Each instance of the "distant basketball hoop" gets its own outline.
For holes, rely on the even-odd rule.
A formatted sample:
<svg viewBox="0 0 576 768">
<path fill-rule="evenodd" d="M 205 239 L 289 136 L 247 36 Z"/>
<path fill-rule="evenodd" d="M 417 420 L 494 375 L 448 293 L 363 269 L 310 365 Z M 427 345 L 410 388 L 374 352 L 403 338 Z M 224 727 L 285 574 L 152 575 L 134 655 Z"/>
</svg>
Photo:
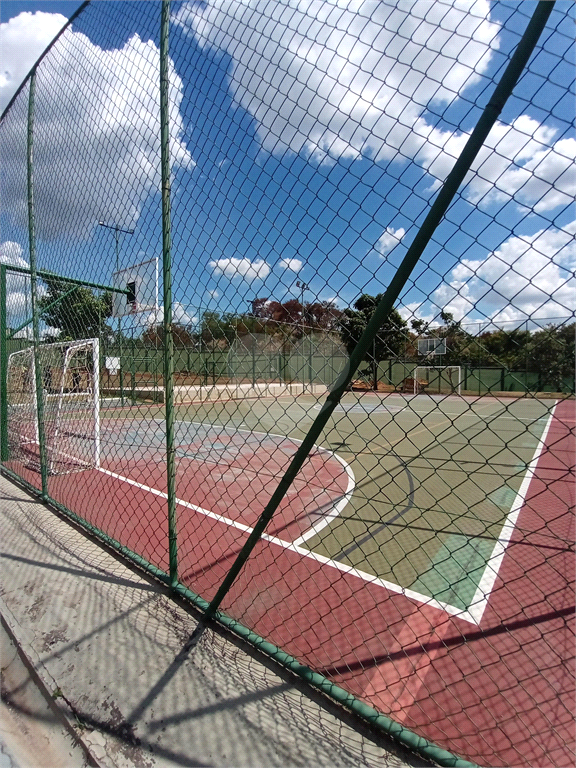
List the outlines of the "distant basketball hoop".
<svg viewBox="0 0 576 768">
<path fill-rule="evenodd" d="M 158 309 L 158 259 L 154 258 L 117 271 L 113 275 L 113 287 L 119 290 L 113 294 L 113 301 L 112 316 L 118 318 L 129 316 L 133 316 L 139 313 Z"/>
<path fill-rule="evenodd" d="M 426 338 L 418 339 L 418 354 L 421 356 L 430 357 L 442 355 L 445 355 L 447 351 L 446 346 L 446 340 L 442 338 L 432 337 L 428 337 Z"/>
</svg>

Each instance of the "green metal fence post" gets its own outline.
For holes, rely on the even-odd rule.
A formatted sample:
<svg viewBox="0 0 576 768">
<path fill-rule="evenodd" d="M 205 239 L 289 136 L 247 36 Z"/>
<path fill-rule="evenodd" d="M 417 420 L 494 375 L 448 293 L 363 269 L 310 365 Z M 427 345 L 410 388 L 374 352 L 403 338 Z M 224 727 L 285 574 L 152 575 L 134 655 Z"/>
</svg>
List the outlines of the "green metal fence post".
<svg viewBox="0 0 576 768">
<path fill-rule="evenodd" d="M 43 377 L 40 363 L 39 346 L 40 342 L 39 323 L 37 304 L 36 240 L 35 224 L 33 161 L 34 115 L 36 76 L 36 69 L 33 69 L 30 79 L 28 110 L 27 153 L 27 183 L 28 205 L 28 223 L 30 270 L 31 279 L 30 283 L 33 333 L 33 347 L 37 412 L 42 494 L 43 499 L 48 500 L 48 486 L 47 479 L 48 473 L 46 443 L 44 419 Z"/>
<path fill-rule="evenodd" d="M 132 336 L 131 353 L 131 368 L 130 366 L 131 373 L 131 399 L 133 405 L 136 400 L 135 392 L 136 384 L 136 371 L 135 348 L 135 343 L 134 336 Z"/>
<path fill-rule="evenodd" d="M 528 61 L 554 7 L 554 3 L 547 0 L 540 0 L 511 59 L 476 125 L 443 185 L 395 274 L 349 358 L 348 366 L 344 369 L 317 416 L 253 529 L 216 593 L 195 632 L 196 638 L 201 634 L 207 621 L 213 617 L 280 504 L 316 442 L 383 324 L 387 319 L 418 261 L 453 200 L 514 88 Z"/>
<path fill-rule="evenodd" d="M 166 448 L 167 495 L 170 576 L 172 587 L 178 583 L 176 509 L 175 474 L 174 394 L 173 378 L 174 362 L 174 351 L 172 321 L 171 229 L 170 190 L 170 147 L 169 124 L 169 73 L 168 66 L 169 42 L 170 0 L 163 0 L 161 14 L 160 47 L 160 101 L 161 143 L 162 207 L 163 271 L 164 331 L 164 378 L 165 400 Z"/>
</svg>

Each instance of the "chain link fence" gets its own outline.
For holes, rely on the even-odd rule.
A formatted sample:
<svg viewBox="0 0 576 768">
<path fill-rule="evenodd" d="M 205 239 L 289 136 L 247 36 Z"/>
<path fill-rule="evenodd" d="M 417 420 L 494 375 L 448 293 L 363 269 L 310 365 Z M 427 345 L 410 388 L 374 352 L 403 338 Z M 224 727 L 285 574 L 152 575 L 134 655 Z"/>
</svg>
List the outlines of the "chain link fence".
<svg viewBox="0 0 576 768">
<path fill-rule="evenodd" d="M 364 718 L 440 765 L 562 766 L 571 764 L 574 745 L 574 526 L 573 519 L 575 282 L 573 4 L 455 2 L 208 2 L 89 2 L 82 6 L 6 105 L 0 123 L 2 196 L 0 262 L 1 457 L 3 470 L 205 610 L 197 638 L 214 618 Z"/>
</svg>

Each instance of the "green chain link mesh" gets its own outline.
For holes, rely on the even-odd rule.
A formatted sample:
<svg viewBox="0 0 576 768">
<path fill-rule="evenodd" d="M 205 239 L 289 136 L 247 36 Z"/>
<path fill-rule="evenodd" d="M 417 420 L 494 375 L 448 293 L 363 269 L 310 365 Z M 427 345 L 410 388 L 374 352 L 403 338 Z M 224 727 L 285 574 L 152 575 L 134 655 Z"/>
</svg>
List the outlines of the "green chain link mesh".
<svg viewBox="0 0 576 768">
<path fill-rule="evenodd" d="M 168 70 L 171 208 L 171 324 L 164 323 L 161 185 L 160 2 L 92 2 L 76 17 L 37 66 L 33 111 L 33 184 L 39 337 L 33 350 L 27 171 L 28 81 L 1 115 L 2 195 L 0 260 L 6 296 L 2 334 L 2 469 L 40 490 L 43 461 L 48 496 L 158 569 L 170 571 L 165 416 L 165 346 L 168 333 L 173 339 L 175 490 L 178 583 L 211 601 L 334 386 L 517 46 L 535 5 L 521 2 L 314 2 L 210 0 L 171 4 Z M 575 285 L 573 3 L 557 2 L 522 76 L 348 388 L 221 605 L 222 612 L 398 723 L 443 748 L 484 766 L 571 765 L 574 742 L 573 521 Z M 38 412 L 47 425 L 44 440 L 38 437 Z M 35 366 L 41 366 L 42 393 L 35 386 Z"/>
</svg>

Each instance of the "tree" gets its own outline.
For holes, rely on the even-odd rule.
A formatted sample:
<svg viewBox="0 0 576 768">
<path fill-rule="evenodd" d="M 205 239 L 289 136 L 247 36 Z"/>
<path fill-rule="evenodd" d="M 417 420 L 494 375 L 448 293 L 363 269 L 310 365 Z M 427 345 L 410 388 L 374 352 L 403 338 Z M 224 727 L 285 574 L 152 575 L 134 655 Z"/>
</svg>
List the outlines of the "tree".
<svg viewBox="0 0 576 768">
<path fill-rule="evenodd" d="M 112 331 L 106 320 L 112 316 L 112 295 L 109 291 L 96 296 L 91 289 L 78 285 L 74 285 L 66 281 L 56 278 L 45 278 L 47 292 L 39 300 L 40 317 L 49 326 L 58 330 L 59 334 L 53 334 L 46 340 L 53 341 L 67 341 L 88 338 L 99 338 L 109 340 L 112 335 Z"/>
<path fill-rule="evenodd" d="M 407 335 L 407 325 L 397 310 L 392 309 L 387 319 L 380 328 L 376 337 L 364 358 L 369 364 L 368 371 L 371 376 L 374 388 L 377 389 L 378 375 L 378 363 L 385 359 L 402 356 L 404 351 Z M 372 316 L 383 295 L 379 294 L 375 296 L 364 294 L 354 303 L 354 309 L 345 309 L 338 322 L 340 336 L 349 355 L 352 353 Z"/>
<path fill-rule="evenodd" d="M 530 340 L 526 346 L 526 354 L 529 370 L 537 372 L 540 377 L 540 386 L 550 385 L 555 391 L 561 391 L 565 388 L 563 378 L 574 376 L 576 322 L 568 325 L 557 324 L 559 325 L 550 324 L 543 329 L 532 334 Z"/>
<path fill-rule="evenodd" d="M 455 320 L 452 313 L 444 311 L 440 311 L 440 317 L 444 325 L 437 329 L 434 335 L 446 340 L 446 354 L 442 355 L 442 359 L 440 365 L 459 365 L 470 363 L 474 355 L 475 350 L 474 339 L 469 333 L 462 328 L 461 321 Z"/>
<path fill-rule="evenodd" d="M 314 331 L 322 331 L 326 332 L 337 331 L 339 327 L 339 322 L 342 315 L 342 311 L 338 309 L 333 302 L 324 301 L 304 305 L 304 325 Z"/>
<path fill-rule="evenodd" d="M 338 331 L 338 325 L 342 312 L 338 310 L 333 302 L 327 301 L 322 301 L 311 303 L 302 303 L 295 298 L 282 303 L 266 298 L 257 298 L 252 303 L 252 316 L 268 324 L 268 331 L 296 340 L 308 334 L 320 331 L 323 332 Z"/>
<path fill-rule="evenodd" d="M 492 365 L 504 366 L 511 370 L 525 367 L 527 347 L 532 336 L 529 331 L 517 328 L 509 330 L 500 329 L 490 332 L 483 333 L 476 341 L 477 352 L 476 357 L 478 361 Z"/>
<path fill-rule="evenodd" d="M 222 315 L 215 311 L 207 310 L 203 313 L 198 337 L 201 348 L 205 350 L 214 350 L 228 347 L 233 341 L 237 334 L 237 325 L 238 317 L 231 313 L 226 313 Z"/>
<path fill-rule="evenodd" d="M 176 348 L 190 348 L 195 346 L 195 337 L 188 326 L 176 323 L 172 324 L 173 343 Z M 148 328 L 142 335 L 141 340 L 145 345 L 158 349 L 163 348 L 165 336 L 163 325 L 155 325 Z"/>
</svg>

